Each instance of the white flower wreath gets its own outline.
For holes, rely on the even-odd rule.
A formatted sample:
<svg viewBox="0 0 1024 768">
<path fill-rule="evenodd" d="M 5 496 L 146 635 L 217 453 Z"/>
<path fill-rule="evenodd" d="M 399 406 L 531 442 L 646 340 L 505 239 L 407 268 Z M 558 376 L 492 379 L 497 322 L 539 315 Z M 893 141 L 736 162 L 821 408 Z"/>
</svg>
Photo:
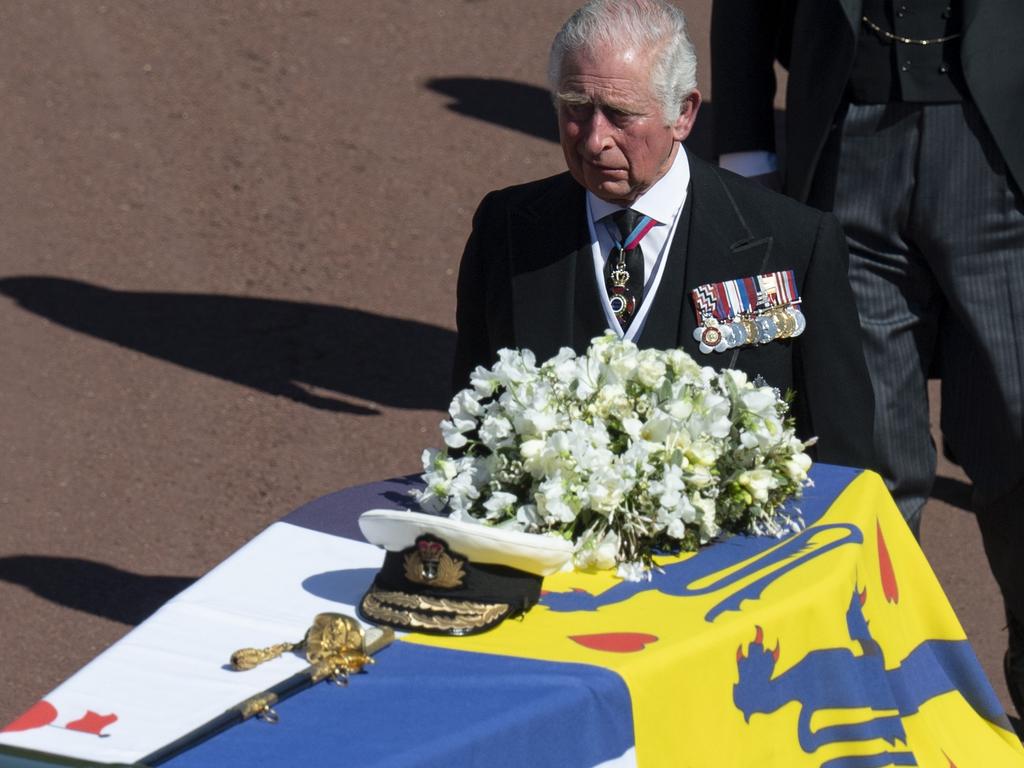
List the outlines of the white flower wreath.
<svg viewBox="0 0 1024 768">
<path fill-rule="evenodd" d="M 783 513 L 782 504 L 809 484 L 807 445 L 795 435 L 786 400 L 774 389 L 751 382 L 743 372 L 702 367 L 682 350 L 642 350 L 610 333 L 594 339 L 583 357 L 566 348 L 538 367 L 531 351 L 502 349 L 493 368 L 478 367 L 471 376 L 471 387 L 457 393 L 441 426 L 445 449 L 427 449 L 423 455 L 425 490 L 415 493 L 425 511 L 446 512 L 453 518 L 528 532 L 561 536 L 574 542 L 576 568 L 617 568 L 619 577 L 635 580 L 647 576 L 655 551 L 694 550 L 725 532 L 780 536 L 801 527 L 799 516 Z"/>
</svg>

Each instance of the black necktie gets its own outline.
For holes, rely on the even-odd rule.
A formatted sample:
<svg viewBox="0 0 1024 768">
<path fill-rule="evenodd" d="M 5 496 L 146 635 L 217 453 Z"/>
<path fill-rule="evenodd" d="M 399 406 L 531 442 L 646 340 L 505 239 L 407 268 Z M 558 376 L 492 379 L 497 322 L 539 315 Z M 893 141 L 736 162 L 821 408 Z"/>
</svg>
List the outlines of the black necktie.
<svg viewBox="0 0 1024 768">
<path fill-rule="evenodd" d="M 609 229 L 614 239 L 614 229 L 619 233 L 615 244 L 605 263 L 604 271 L 606 288 L 613 311 L 623 330 L 628 328 L 643 299 L 644 273 L 644 259 L 638 238 L 631 248 L 626 251 L 623 247 L 644 215 L 629 208 L 615 212 L 608 217 L 616 227 Z"/>
</svg>

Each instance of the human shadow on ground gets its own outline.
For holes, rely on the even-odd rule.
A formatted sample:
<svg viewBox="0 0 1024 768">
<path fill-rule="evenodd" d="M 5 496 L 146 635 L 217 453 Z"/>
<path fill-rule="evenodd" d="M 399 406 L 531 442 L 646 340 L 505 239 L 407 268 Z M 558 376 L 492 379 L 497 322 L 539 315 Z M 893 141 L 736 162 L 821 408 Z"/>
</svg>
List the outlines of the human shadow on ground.
<svg viewBox="0 0 1024 768">
<path fill-rule="evenodd" d="M 139 624 L 169 599 L 193 583 L 196 579 L 189 577 L 159 576 L 141 575 L 121 570 L 109 565 L 84 559 L 36 555 L 17 555 L 0 558 L 0 580 L 25 587 L 40 597 L 63 606 L 132 626 Z"/>
<path fill-rule="evenodd" d="M 118 291 L 80 281 L 46 276 L 19 276 L 0 279 L 0 293 L 16 301 L 20 307 L 74 330 L 198 371 L 320 409 L 363 415 L 379 414 L 376 404 L 411 409 L 446 409 L 449 398 L 450 367 L 456 335 L 451 331 L 434 325 L 336 306 L 271 299 L 210 294 Z M 351 403 L 345 396 L 364 401 Z"/>
<path fill-rule="evenodd" d="M 464 77 L 436 77 L 425 82 L 428 88 L 452 99 L 446 107 L 455 113 L 515 130 L 531 136 L 553 142 L 559 141 L 557 123 L 550 93 L 547 89 L 530 84 L 498 78 Z M 703 101 L 693 129 L 685 144 L 689 152 L 710 162 L 714 157 L 714 106 L 710 101 Z M 779 155 L 783 155 L 782 141 L 784 112 L 776 109 L 775 116 Z"/>
<path fill-rule="evenodd" d="M 458 114 L 516 130 L 531 136 L 553 142 L 558 142 L 558 129 L 550 94 L 547 89 L 524 83 L 497 78 L 465 77 L 437 77 L 426 81 L 427 88 L 451 98 L 448 109 Z"/>
</svg>

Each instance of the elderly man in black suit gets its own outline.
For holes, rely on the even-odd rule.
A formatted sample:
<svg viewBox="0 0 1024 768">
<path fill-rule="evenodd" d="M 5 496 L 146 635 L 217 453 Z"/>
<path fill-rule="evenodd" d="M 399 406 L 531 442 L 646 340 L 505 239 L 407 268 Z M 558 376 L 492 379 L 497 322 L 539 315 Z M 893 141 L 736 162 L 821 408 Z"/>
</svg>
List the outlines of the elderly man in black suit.
<svg viewBox="0 0 1024 768">
<path fill-rule="evenodd" d="M 850 276 L 861 319 L 866 356 L 874 387 L 876 448 L 881 470 L 914 531 L 934 480 L 936 453 L 930 437 L 926 378 L 937 369 L 942 378 L 942 428 L 948 447 L 974 483 L 973 501 L 989 561 L 1006 601 L 1010 631 L 1006 675 L 1018 712 L 1024 690 L 1024 570 L 1017 561 L 1024 541 L 1024 313 L 1024 111 L 1024 4 L 1018 0 L 715 0 L 712 22 L 712 60 L 717 143 L 722 165 L 752 176 L 774 170 L 774 59 L 788 68 L 784 189 L 795 198 L 836 214 L 845 229 L 850 251 Z"/>
<path fill-rule="evenodd" d="M 459 274 L 454 387 L 466 387 L 473 367 L 493 363 L 501 347 L 530 348 L 541 361 L 567 345 L 582 353 L 591 339 L 609 328 L 642 347 L 683 348 L 703 364 L 740 369 L 784 391 L 795 391 L 793 408 L 800 436 L 818 436 L 817 459 L 855 466 L 871 466 L 872 400 L 847 273 L 847 248 L 836 220 L 690 156 L 682 145 L 694 123 L 701 100 L 696 87 L 696 60 L 681 11 L 663 0 L 594 0 L 577 10 L 554 39 L 549 70 L 568 173 L 487 194 L 478 208 Z"/>
</svg>

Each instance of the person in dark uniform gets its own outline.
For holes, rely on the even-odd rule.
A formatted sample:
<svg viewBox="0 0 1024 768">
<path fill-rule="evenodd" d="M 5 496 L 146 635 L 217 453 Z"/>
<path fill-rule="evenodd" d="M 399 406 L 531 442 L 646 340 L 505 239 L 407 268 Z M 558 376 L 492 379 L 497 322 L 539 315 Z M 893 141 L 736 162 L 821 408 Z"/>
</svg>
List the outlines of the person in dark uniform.
<svg viewBox="0 0 1024 768">
<path fill-rule="evenodd" d="M 926 379 L 934 371 L 942 378 L 942 431 L 951 453 L 973 481 L 973 502 L 989 561 L 1005 601 L 1010 632 L 1005 671 L 1016 708 L 1021 711 L 1024 686 L 1024 571 L 1015 560 L 1024 540 L 1024 336 L 1024 204 L 1021 193 L 1024 168 L 1024 4 L 1016 0 L 715 0 L 712 16 L 712 80 L 715 105 L 715 133 L 721 165 L 771 182 L 778 179 L 773 118 L 776 59 L 788 70 L 782 188 L 794 198 L 835 214 L 843 225 L 850 251 L 850 279 L 856 299 L 875 399 L 875 447 L 881 471 L 915 534 L 934 479 L 937 453 L 930 437 Z"/>
<path fill-rule="evenodd" d="M 549 72 L 568 173 L 490 193 L 479 205 L 461 264 L 457 292 L 457 342 L 452 387 L 465 388 L 476 365 L 492 365 L 500 348 L 529 348 L 541 362 L 566 346 L 583 353 L 591 339 L 609 329 L 644 348 L 683 348 L 704 365 L 737 368 L 783 391 L 795 391 L 792 409 L 801 438 L 819 437 L 812 451 L 819 460 L 859 467 L 871 466 L 872 399 L 847 272 L 847 252 L 842 232 L 834 216 L 816 211 L 689 155 L 683 146 L 701 105 L 696 85 L 696 59 L 681 10 L 663 0 L 593 0 L 573 14 L 553 42 Z"/>
</svg>

